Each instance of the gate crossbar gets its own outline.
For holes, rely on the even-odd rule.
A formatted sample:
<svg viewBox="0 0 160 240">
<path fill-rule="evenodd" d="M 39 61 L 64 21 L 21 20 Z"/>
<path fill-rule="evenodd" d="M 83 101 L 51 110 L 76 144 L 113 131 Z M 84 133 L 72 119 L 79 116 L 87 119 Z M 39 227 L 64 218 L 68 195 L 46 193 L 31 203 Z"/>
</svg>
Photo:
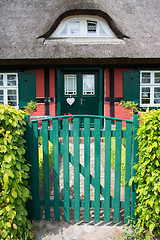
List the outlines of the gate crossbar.
<svg viewBox="0 0 160 240">
<path fill-rule="evenodd" d="M 27 149 L 26 154 L 27 161 L 31 166 L 31 172 L 30 179 L 31 191 L 33 198 L 30 203 L 29 213 L 31 219 L 40 220 L 41 216 L 40 206 L 44 206 L 45 210 L 45 220 L 50 219 L 50 207 L 54 205 L 54 210 L 55 220 L 60 220 L 60 208 L 64 207 L 64 219 L 70 221 L 70 207 L 74 207 L 74 217 L 76 221 L 80 221 L 80 207 L 84 208 L 84 221 L 90 221 L 90 208 L 94 207 L 94 218 L 95 222 L 100 221 L 100 208 L 104 208 L 104 222 L 110 222 L 110 209 L 114 208 L 114 222 L 119 222 L 120 218 L 120 209 L 124 208 L 124 222 L 128 222 L 128 217 L 136 218 L 134 214 L 136 205 L 136 185 L 129 186 L 128 182 L 132 176 L 136 174 L 134 167 L 138 160 L 137 152 L 138 150 L 138 142 L 136 138 L 138 126 L 138 115 L 133 115 L 133 121 L 115 118 L 101 116 L 79 115 L 73 115 L 73 130 L 69 131 L 69 115 L 63 116 L 63 126 L 61 125 L 60 116 L 40 118 L 30 122 L 29 117 L 26 117 L 27 121 L 26 132 L 25 136 Z M 44 198 L 40 198 L 39 165 L 38 148 L 38 137 L 42 137 L 43 141 L 43 154 Z M 121 156 L 122 138 L 126 138 L 125 163 L 125 176 L 124 199 L 120 200 L 121 189 L 120 185 L 121 173 Z M 49 152 L 49 140 L 53 145 L 54 199 L 50 198 L 50 187 Z M 115 139 L 114 188 L 114 196 L 111 196 L 111 144 L 111 139 Z M 100 153 L 101 155 L 100 142 L 101 138 L 105 139 L 104 146 L 105 155 L 104 156 L 104 169 L 105 173 L 104 178 L 104 187 L 100 182 Z M 60 199 L 59 174 L 60 174 L 59 163 L 59 152 L 63 155 L 64 200 Z M 95 173 L 94 178 L 90 171 L 90 139 L 93 138 L 95 147 L 94 154 L 95 158 L 94 163 Z M 69 162 L 74 168 L 74 199 L 70 200 L 70 190 L 69 184 L 70 180 L 69 171 Z M 79 150 L 80 138 L 84 139 L 84 167 L 79 161 L 80 154 Z M 84 178 L 84 199 L 80 201 L 80 173 Z M 73 138 L 74 154 L 69 151 L 69 139 Z M 90 200 L 90 185 L 94 186 L 94 200 Z M 122 129 L 122 122 L 125 122 L 126 126 L 125 130 Z M 80 122 L 83 118 L 83 129 Z M 104 200 L 99 199 L 101 194 Z M 112 127 L 112 122 L 117 123 Z M 59 139 L 63 139 L 61 143 Z M 92 120 L 92 126 L 90 125 Z"/>
</svg>

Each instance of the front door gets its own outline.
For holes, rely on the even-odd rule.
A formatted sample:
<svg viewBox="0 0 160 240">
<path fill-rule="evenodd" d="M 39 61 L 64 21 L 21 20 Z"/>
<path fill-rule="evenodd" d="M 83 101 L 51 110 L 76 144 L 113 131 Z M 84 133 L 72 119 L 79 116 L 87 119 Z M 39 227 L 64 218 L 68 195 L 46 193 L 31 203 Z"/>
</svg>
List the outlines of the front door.
<svg viewBox="0 0 160 240">
<path fill-rule="evenodd" d="M 58 115 L 69 114 L 67 113 L 74 114 L 79 114 L 98 115 L 102 115 L 102 96 L 103 98 L 102 89 L 102 73 L 101 69 L 97 68 L 98 69 L 75 69 L 77 70 L 69 69 L 60 69 L 58 72 L 57 78 L 58 84 Z"/>
</svg>

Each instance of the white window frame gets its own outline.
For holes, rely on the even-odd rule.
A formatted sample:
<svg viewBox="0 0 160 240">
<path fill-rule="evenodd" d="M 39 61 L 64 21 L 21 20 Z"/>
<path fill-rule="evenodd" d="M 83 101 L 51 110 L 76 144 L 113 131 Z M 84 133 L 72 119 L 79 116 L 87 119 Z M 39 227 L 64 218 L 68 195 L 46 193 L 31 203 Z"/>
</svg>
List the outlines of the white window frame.
<svg viewBox="0 0 160 240">
<path fill-rule="evenodd" d="M 160 71 L 149 71 L 145 70 L 147 71 L 140 71 L 140 107 L 155 107 L 160 106 L 160 102 L 158 105 L 158 103 L 154 103 L 154 89 L 155 87 L 159 87 L 160 89 L 160 83 L 154 83 L 154 74 L 156 73 L 160 73 Z M 149 87 L 150 89 L 150 104 L 145 104 L 147 103 L 143 104 L 142 101 L 142 88 L 145 87 Z M 142 73 L 150 73 L 151 78 L 150 79 L 150 83 L 142 83 Z"/>
<path fill-rule="evenodd" d="M 14 106 L 17 110 L 19 106 L 18 95 L 18 73 L 11 72 L 11 73 L 9 72 L 7 73 L 0 73 L 0 75 L 3 75 L 3 86 L 0 86 L 0 90 L 3 90 L 4 94 L 4 105 L 8 105 L 8 100 L 7 91 L 10 90 L 16 90 L 16 100 L 17 104 L 18 105 Z M 8 86 L 7 83 L 7 76 L 10 75 L 16 75 L 16 85 L 14 86 Z"/>
<path fill-rule="evenodd" d="M 83 16 L 76 16 L 78 17 L 73 16 L 67 17 L 61 21 L 61 22 L 55 31 L 50 35 L 49 39 L 56 38 L 79 38 L 84 37 L 88 38 L 90 37 L 95 38 L 93 37 L 102 38 L 116 38 L 117 40 L 117 37 L 109 26 L 107 22 L 102 18 L 98 16 L 94 17 L 95 16 L 85 15 Z M 71 34 L 70 24 L 74 22 L 79 22 L 79 34 Z M 87 23 L 87 21 L 93 21 L 97 23 L 96 26 L 96 32 L 88 32 Z M 106 34 L 107 35 L 102 34 L 101 36 L 100 32 L 100 26 L 101 26 Z M 67 27 L 67 34 L 61 34 L 65 27 Z"/>
<path fill-rule="evenodd" d="M 83 85 L 82 92 L 83 96 L 94 96 L 95 94 L 95 74 L 83 74 Z M 89 92 L 86 91 L 84 83 L 84 76 L 93 76 L 93 80 L 92 78 L 93 82 L 93 90 Z"/>
<path fill-rule="evenodd" d="M 77 75 L 75 74 L 66 74 L 64 76 L 64 95 L 72 96 L 73 95 L 77 95 Z M 72 75 L 73 79 L 73 92 L 71 93 L 69 93 L 68 86 L 68 77 L 69 79 L 71 75 Z"/>
</svg>

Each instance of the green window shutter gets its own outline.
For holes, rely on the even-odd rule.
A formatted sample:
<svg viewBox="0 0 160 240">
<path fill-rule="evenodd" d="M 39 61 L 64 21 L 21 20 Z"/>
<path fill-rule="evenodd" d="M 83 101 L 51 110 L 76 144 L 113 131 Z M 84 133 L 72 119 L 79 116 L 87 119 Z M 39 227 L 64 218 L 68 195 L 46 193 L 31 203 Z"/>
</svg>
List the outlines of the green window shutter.
<svg viewBox="0 0 160 240">
<path fill-rule="evenodd" d="M 140 71 L 136 70 L 132 70 L 130 71 L 124 71 L 123 74 L 123 100 L 126 101 L 134 101 L 134 102 L 139 104 L 140 102 Z"/>
<path fill-rule="evenodd" d="M 18 78 L 19 94 L 19 107 L 20 109 L 27 105 L 28 101 L 29 103 L 32 99 L 32 101 L 36 101 L 36 74 L 34 73 L 22 72 L 18 74 Z"/>
</svg>

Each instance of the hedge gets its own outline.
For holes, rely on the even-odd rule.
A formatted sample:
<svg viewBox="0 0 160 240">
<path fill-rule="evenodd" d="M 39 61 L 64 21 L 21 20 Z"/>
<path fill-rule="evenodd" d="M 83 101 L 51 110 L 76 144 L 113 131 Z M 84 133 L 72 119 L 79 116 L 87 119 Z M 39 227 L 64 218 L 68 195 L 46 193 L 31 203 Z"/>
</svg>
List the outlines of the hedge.
<svg viewBox="0 0 160 240">
<path fill-rule="evenodd" d="M 27 220 L 27 211 L 25 205 L 27 201 L 30 197 L 30 193 L 28 187 L 28 182 L 27 182 L 29 171 L 29 166 L 26 164 L 24 156 L 25 152 L 24 140 L 23 137 L 25 129 L 25 120 L 24 118 L 25 112 L 21 111 L 9 106 L 0 105 L 0 239 L 5 239 L 7 240 L 12 239 L 16 240 L 25 239 L 32 239 L 33 237 L 31 230 L 32 226 L 29 220 Z"/>
<path fill-rule="evenodd" d="M 144 229 L 148 229 L 150 234 L 154 233 L 160 235 L 160 109 L 156 110 L 157 109 L 145 113 L 141 113 L 140 123 L 141 122 L 138 132 L 139 148 L 139 161 L 136 167 L 137 173 L 133 181 L 138 184 L 137 191 L 137 207 L 136 212 L 138 225 L 144 227 Z"/>
</svg>

